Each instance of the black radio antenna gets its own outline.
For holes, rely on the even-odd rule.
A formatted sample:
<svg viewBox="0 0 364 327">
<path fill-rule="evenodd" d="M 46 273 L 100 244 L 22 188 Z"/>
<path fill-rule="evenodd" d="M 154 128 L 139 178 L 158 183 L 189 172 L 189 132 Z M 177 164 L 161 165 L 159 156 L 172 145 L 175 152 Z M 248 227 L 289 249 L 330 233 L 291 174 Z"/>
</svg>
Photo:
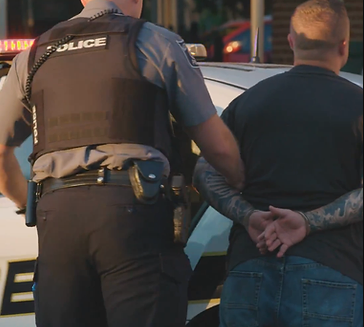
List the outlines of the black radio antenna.
<svg viewBox="0 0 364 327">
<path fill-rule="evenodd" d="M 259 55 L 260 33 L 260 29 L 258 28 L 256 32 L 255 40 L 254 45 L 254 55 L 251 59 L 251 63 L 256 64 L 260 64 L 261 62 L 261 57 L 260 59 Z"/>
</svg>

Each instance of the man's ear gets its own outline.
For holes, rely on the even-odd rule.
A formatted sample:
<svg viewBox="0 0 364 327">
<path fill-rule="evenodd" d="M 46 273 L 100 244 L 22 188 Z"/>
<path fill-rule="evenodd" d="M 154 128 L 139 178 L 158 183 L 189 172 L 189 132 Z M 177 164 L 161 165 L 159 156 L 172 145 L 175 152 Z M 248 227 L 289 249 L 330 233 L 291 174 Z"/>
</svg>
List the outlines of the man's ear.
<svg viewBox="0 0 364 327">
<path fill-rule="evenodd" d="M 289 34 L 287 39 L 288 39 L 289 44 L 291 49 L 294 51 L 295 47 L 294 39 L 292 35 L 293 34 Z"/>
<path fill-rule="evenodd" d="M 346 56 L 349 52 L 349 42 L 345 40 L 341 42 L 339 46 L 339 52 L 340 56 Z"/>
<path fill-rule="evenodd" d="M 81 0 L 82 5 L 85 7 L 87 3 L 87 1 L 85 0 Z"/>
</svg>

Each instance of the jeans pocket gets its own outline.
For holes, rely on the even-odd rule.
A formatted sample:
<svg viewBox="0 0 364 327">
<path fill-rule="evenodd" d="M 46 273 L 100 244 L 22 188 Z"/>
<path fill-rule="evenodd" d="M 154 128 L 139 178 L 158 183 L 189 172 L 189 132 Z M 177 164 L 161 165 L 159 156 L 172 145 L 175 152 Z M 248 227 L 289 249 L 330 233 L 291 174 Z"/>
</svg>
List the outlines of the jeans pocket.
<svg viewBox="0 0 364 327">
<path fill-rule="evenodd" d="M 355 284 L 303 279 L 302 281 L 303 293 L 303 309 L 304 327 L 354 327 L 354 316 L 355 312 L 357 285 Z"/>
<path fill-rule="evenodd" d="M 232 271 L 229 275 L 224 285 L 222 297 L 221 310 L 221 327 L 255 327 L 259 326 L 258 320 L 260 295 L 262 286 L 263 274 L 259 273 L 249 272 Z"/>
</svg>

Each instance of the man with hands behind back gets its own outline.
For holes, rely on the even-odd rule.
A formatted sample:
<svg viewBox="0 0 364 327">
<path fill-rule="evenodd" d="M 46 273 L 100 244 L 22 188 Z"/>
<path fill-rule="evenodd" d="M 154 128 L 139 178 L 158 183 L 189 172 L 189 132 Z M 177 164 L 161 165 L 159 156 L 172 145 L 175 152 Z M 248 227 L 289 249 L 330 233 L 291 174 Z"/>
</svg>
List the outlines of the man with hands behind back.
<svg viewBox="0 0 364 327">
<path fill-rule="evenodd" d="M 220 309 L 221 327 L 249 327 L 253 326 L 270 327 L 331 327 L 337 324 L 359 327 L 363 326 L 363 243 L 362 136 L 363 92 L 361 88 L 338 76 L 341 69 L 347 62 L 349 51 L 350 23 L 344 3 L 339 0 L 311 0 L 299 6 L 292 17 L 289 41 L 295 55 L 295 66 L 291 71 L 266 80 L 247 91 L 231 103 L 222 117 L 239 142 L 241 155 L 246 167 L 246 185 L 241 193 L 230 188 L 219 174 L 201 158 L 195 171 L 195 185 L 212 206 L 234 222 L 230 237 L 230 246 L 228 256 L 228 276 L 224 286 Z"/>
</svg>

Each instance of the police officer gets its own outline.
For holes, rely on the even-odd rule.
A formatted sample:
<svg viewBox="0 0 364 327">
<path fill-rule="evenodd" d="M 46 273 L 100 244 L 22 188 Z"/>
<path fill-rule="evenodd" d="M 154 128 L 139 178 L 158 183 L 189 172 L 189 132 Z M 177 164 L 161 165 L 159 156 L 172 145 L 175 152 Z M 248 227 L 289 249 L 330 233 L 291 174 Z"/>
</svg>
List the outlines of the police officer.
<svg viewBox="0 0 364 327">
<path fill-rule="evenodd" d="M 182 39 L 171 32 L 139 19 L 142 9 L 142 0 L 119 0 L 114 3 L 104 0 L 83 1 L 85 8 L 81 14 L 66 22 L 61 23 L 38 38 L 33 47 L 17 56 L 0 95 L 0 192 L 15 202 L 21 210 L 26 207 L 27 185 L 14 155 L 14 148 L 20 145 L 33 132 L 34 150 L 32 156 L 34 180 L 37 184 L 37 224 L 39 239 L 39 257 L 36 270 L 35 285 L 36 320 L 39 327 L 145 327 L 180 327 L 185 325 L 187 302 L 187 285 L 191 269 L 182 247 L 174 241 L 173 208 L 170 194 L 170 172 L 176 173 L 173 164 L 176 158 L 172 144 L 173 136 L 169 112 L 182 124 L 213 166 L 223 174 L 232 186 L 241 188 L 243 169 L 235 139 L 217 115 L 196 62 L 189 53 Z"/>
</svg>

